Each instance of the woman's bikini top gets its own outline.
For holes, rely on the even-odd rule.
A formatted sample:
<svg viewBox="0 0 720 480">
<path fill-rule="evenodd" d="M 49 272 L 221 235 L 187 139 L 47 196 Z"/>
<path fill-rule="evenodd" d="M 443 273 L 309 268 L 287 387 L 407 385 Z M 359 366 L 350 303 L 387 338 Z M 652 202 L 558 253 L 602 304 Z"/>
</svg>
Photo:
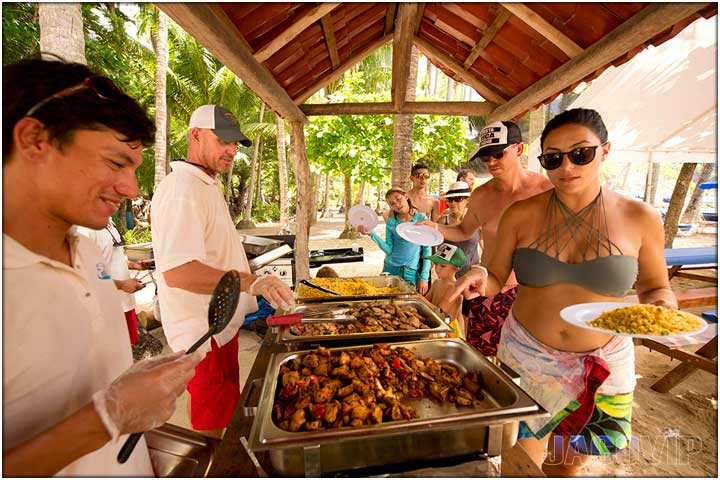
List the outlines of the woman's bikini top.
<svg viewBox="0 0 720 480">
<path fill-rule="evenodd" d="M 538 238 L 527 247 L 517 248 L 513 256 L 513 267 L 519 284 L 531 287 L 541 287 L 565 283 L 574 284 L 600 294 L 615 297 L 622 297 L 631 289 L 637 277 L 638 267 L 637 258 L 623 255 L 618 246 L 609 239 L 606 216 L 601 190 L 591 203 L 575 214 L 559 200 L 553 191 L 549 199 L 544 226 Z M 581 263 L 567 263 L 559 260 L 560 253 L 569 245 L 576 248 L 580 245 L 585 245 Z M 594 258 L 586 259 L 592 251 Z"/>
</svg>

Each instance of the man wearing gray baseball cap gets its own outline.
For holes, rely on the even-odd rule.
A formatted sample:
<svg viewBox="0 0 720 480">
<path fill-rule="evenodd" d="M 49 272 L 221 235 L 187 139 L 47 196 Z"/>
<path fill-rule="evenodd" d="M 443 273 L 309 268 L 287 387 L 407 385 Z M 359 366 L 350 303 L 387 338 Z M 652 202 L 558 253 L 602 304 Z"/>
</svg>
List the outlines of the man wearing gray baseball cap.
<svg viewBox="0 0 720 480">
<path fill-rule="evenodd" d="M 171 162 L 172 172 L 159 184 L 152 201 L 152 239 L 157 271 L 162 273 L 157 278 L 159 301 L 162 306 L 162 323 L 169 346 L 174 351 L 186 349 L 207 331 L 207 314 L 211 293 L 223 274 L 231 268 L 240 272 L 242 291 L 236 312 L 225 329 L 199 348 L 207 355 L 196 367 L 195 375 L 188 385 L 190 418 L 193 429 L 218 438 L 229 421 L 239 397 L 238 334 L 246 315 L 257 310 L 256 296 L 262 296 L 274 307 L 287 307 L 293 302 L 293 292 L 278 277 L 268 276 L 259 277 L 251 274 L 243 246 L 222 194 L 218 173 L 229 172 L 239 144 L 250 147 L 251 143 L 241 131 L 234 115 L 225 108 L 215 105 L 203 105 L 193 112 L 189 122 L 187 160 Z"/>
</svg>

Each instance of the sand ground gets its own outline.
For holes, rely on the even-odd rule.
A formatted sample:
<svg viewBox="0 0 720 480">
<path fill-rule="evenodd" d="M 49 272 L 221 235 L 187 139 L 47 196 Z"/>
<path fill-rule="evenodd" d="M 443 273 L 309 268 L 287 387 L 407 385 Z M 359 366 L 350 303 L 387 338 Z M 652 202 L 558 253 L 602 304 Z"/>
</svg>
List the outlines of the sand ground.
<svg viewBox="0 0 720 480">
<path fill-rule="evenodd" d="M 680 363 L 662 354 L 637 345 L 636 350 L 636 370 L 638 381 L 634 396 L 632 426 L 635 439 L 631 448 L 620 454 L 607 458 L 594 457 L 583 469 L 583 476 L 598 477 L 718 477 L 718 428 L 717 405 L 718 391 L 717 376 L 704 371 L 697 371 L 668 393 L 658 393 L 648 387 Z M 384 253 L 367 237 L 351 240 L 337 239 L 343 228 L 343 216 L 336 214 L 331 218 L 320 220 L 311 230 L 310 249 L 349 247 L 354 244 L 364 247 L 364 262 L 331 265 L 341 276 L 377 275 L 381 272 Z M 251 331 L 241 330 L 239 352 L 242 383 L 246 379 L 260 345 L 261 338 Z M 706 232 L 677 238 L 674 247 L 717 245 L 717 232 Z M 169 422 L 189 428 L 187 413 L 187 391 L 179 399 L 175 413 Z M 241 231 L 246 234 L 257 235 L 278 234 L 278 224 L 260 224 L 254 229 Z M 672 285 L 677 288 L 695 286 L 692 281 L 675 279 Z M 687 310 L 696 314 L 718 308 L 714 306 Z M 164 342 L 161 328 L 151 332 Z M 384 223 L 375 227 L 378 233 L 384 234 Z M 717 270 L 707 270 L 712 274 L 717 277 Z M 695 351 L 700 345 L 687 348 Z"/>
</svg>

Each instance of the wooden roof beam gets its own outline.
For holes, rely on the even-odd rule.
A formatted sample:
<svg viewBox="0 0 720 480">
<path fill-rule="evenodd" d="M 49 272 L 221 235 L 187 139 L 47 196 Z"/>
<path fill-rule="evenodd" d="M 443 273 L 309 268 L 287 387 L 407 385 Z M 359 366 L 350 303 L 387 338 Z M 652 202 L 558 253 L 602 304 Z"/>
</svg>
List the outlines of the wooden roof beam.
<svg viewBox="0 0 720 480">
<path fill-rule="evenodd" d="M 321 3 L 301 16 L 298 20 L 281 33 L 271 41 L 262 47 L 255 53 L 255 57 L 258 62 L 262 63 L 269 59 L 274 54 L 290 42 L 311 25 L 329 13 L 340 4 L 338 3 Z"/>
<path fill-rule="evenodd" d="M 572 59 L 581 53 L 583 49 L 558 29 L 544 19 L 523 3 L 501 3 L 500 5 L 505 8 L 556 46 Z"/>
<path fill-rule="evenodd" d="M 315 83 L 296 96 L 293 100 L 294 104 L 299 105 L 301 104 L 326 85 L 342 77 L 346 71 L 355 65 L 376 50 L 391 40 L 393 36 L 384 36 L 369 44 L 364 48 L 352 56 L 331 73 L 321 78 Z"/>
<path fill-rule="evenodd" d="M 393 48 L 392 81 L 391 96 L 396 109 L 400 110 L 406 101 L 407 87 L 410 68 L 410 62 L 413 43 L 413 35 L 415 24 L 418 4 L 414 3 L 400 3 L 395 24 L 395 30 L 393 36 Z"/>
<path fill-rule="evenodd" d="M 512 15 L 510 11 L 501 6 L 497 16 L 488 27 L 480 40 L 474 47 L 463 64 L 464 70 L 469 70 L 478 58 L 482 52 L 492 41 L 502 27 Z"/>
<path fill-rule="evenodd" d="M 415 21 L 414 33 L 417 34 L 420 28 L 420 26 L 424 13 L 424 11 L 426 4 L 425 2 L 420 2 L 416 5 L 418 5 L 417 10 Z"/>
<path fill-rule="evenodd" d="M 481 81 L 471 73 L 464 69 L 462 65 L 451 57 L 429 42 L 418 36 L 414 36 L 414 43 L 426 56 L 434 58 L 456 74 L 461 80 L 475 89 L 484 99 L 497 104 L 504 104 L 507 100 L 503 97 L 489 88 Z"/>
<path fill-rule="evenodd" d="M 486 122 L 511 119 L 535 106 L 558 92 L 579 81 L 611 62 L 671 27 L 676 23 L 683 20 L 706 7 L 709 3 L 652 3 L 588 48 L 581 54 L 570 60 L 493 111 Z"/>
<path fill-rule="evenodd" d="M 395 18 L 395 15 L 397 7 L 397 3 L 388 3 L 386 14 L 385 23 L 385 27 L 384 34 L 387 35 L 392 32 Z"/>
<path fill-rule="evenodd" d="M 353 115 L 376 114 L 422 114 L 468 116 L 486 116 L 496 105 L 488 102 L 461 102 L 406 102 L 401 110 L 396 110 L 393 103 L 389 102 L 373 103 L 350 103 L 328 104 L 304 104 L 299 107 L 307 116 L 330 115 Z"/>
<path fill-rule="evenodd" d="M 340 64 L 336 41 L 334 30 L 332 22 L 331 14 L 327 14 L 321 18 L 321 22 L 329 55 L 330 57 L 333 70 L 337 70 Z"/>
<path fill-rule="evenodd" d="M 235 26 L 218 4 L 212 3 L 157 3 L 158 8 L 171 18 L 241 79 L 272 109 L 288 120 L 307 122 L 307 117 L 303 114 L 265 66 L 255 60 L 245 39 L 240 35 Z"/>
</svg>

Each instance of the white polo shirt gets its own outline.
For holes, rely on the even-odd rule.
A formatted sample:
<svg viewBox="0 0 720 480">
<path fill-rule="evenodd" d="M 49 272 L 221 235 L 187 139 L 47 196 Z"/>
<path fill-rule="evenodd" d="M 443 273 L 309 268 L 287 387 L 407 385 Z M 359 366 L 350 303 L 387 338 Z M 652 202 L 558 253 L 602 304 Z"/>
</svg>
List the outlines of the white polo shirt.
<svg viewBox="0 0 720 480">
<path fill-rule="evenodd" d="M 106 268 L 97 247 L 87 238 L 79 236 L 72 228 L 67 236 L 74 268 L 32 252 L 4 233 L 3 272 L 3 451 L 12 448 L 49 428 L 90 402 L 93 394 L 106 387 L 133 363 L 127 330 L 115 285 L 110 279 L 101 279 L 98 271 Z M 123 435 L 115 442 L 109 442 L 101 448 L 78 459 L 59 472 L 58 476 L 153 476 L 153 471 L 144 437 L 126 464 L 118 464 L 116 457 L 127 436 Z"/>
<path fill-rule="evenodd" d="M 151 223 L 153 250 L 157 269 L 161 274 L 157 276 L 159 301 L 164 332 L 170 346 L 175 351 L 187 349 L 208 331 L 207 315 L 211 295 L 198 294 L 168 286 L 162 273 L 189 262 L 195 260 L 214 268 L 222 270 L 236 269 L 241 272 L 250 273 L 249 266 L 240 236 L 237 232 L 220 189 L 220 183 L 200 169 L 183 161 L 177 161 L 170 164 L 173 171 L 161 183 L 154 194 L 151 207 L 152 215 Z M 242 292 L 237 310 L 227 327 L 220 334 L 213 336 L 220 346 L 232 339 L 242 325 L 246 314 L 256 311 L 258 307 L 255 297 Z M 210 342 L 206 342 L 201 349 L 210 350 Z"/>
</svg>

